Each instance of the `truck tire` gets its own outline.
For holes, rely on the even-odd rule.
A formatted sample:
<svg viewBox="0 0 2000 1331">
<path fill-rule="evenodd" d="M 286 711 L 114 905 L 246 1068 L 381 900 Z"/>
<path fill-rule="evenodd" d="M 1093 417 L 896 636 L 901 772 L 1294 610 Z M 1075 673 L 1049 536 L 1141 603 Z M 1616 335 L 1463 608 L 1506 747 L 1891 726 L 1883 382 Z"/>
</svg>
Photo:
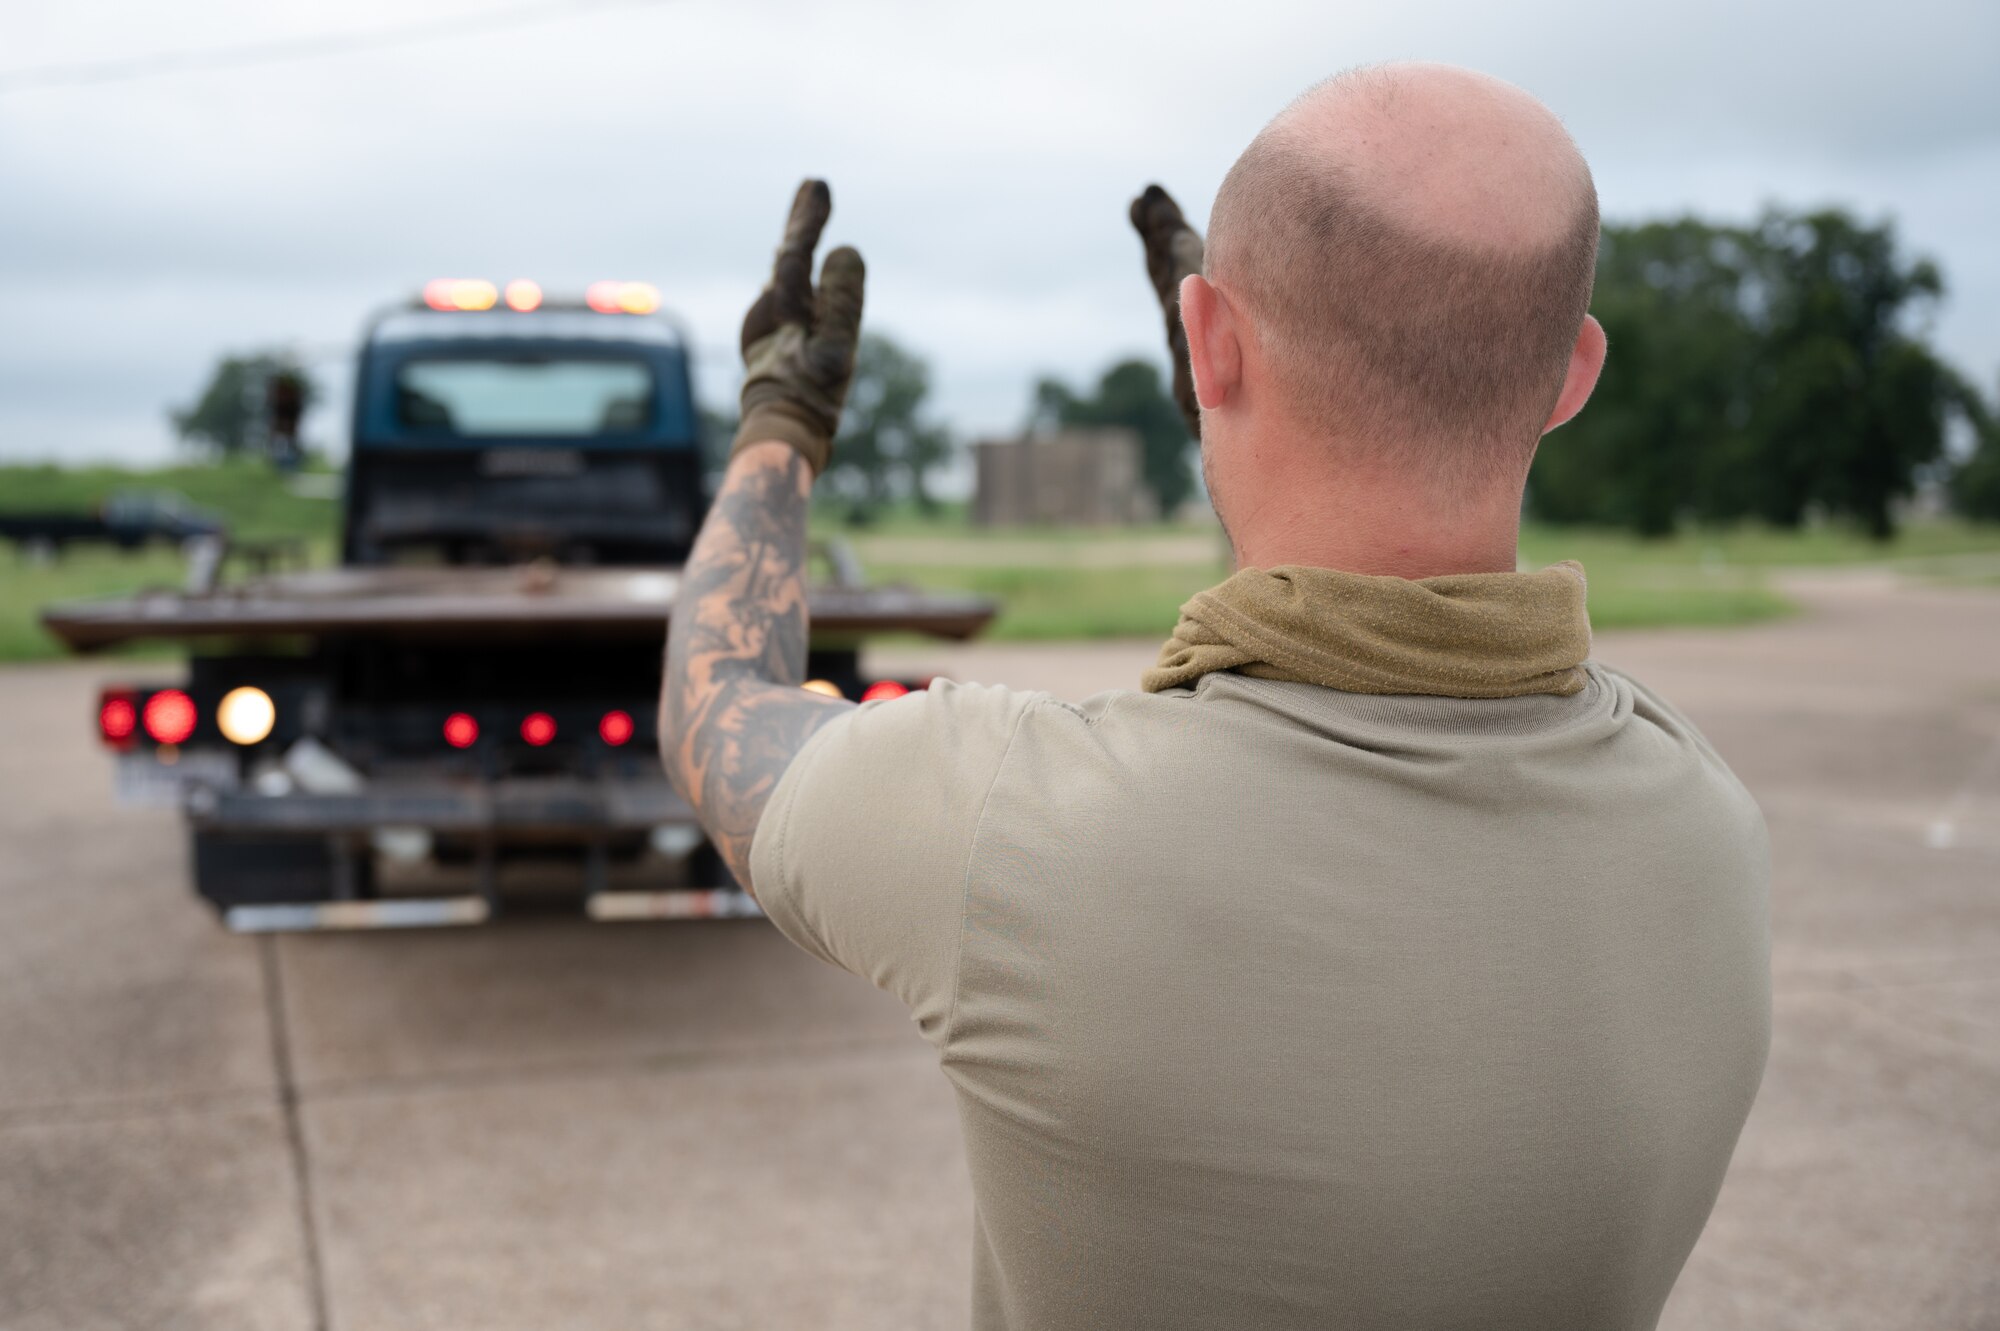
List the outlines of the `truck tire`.
<svg viewBox="0 0 2000 1331">
<path fill-rule="evenodd" d="M 338 897 L 337 873 L 331 846 L 324 838 L 248 836 L 195 830 L 191 834 L 191 869 L 196 891 L 220 910 L 242 904 L 311 904 L 334 900 Z M 355 884 L 361 896 L 369 895 L 373 864 L 364 853 L 355 866 Z"/>
</svg>

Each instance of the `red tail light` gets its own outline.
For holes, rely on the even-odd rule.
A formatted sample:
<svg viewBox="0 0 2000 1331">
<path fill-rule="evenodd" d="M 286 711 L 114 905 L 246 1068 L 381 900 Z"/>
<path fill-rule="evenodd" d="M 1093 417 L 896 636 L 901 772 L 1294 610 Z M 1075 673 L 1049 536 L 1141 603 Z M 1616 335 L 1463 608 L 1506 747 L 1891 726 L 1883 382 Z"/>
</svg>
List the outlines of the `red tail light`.
<svg viewBox="0 0 2000 1331">
<path fill-rule="evenodd" d="M 882 680 L 869 685 L 860 696 L 861 702 L 889 699 L 905 696 L 911 691 L 903 684 L 892 680 Z"/>
<path fill-rule="evenodd" d="M 135 734 L 139 723 L 138 708 L 131 694 L 106 694 L 101 698 L 99 718 L 100 732 L 105 743 L 120 747 L 128 746 Z"/>
<path fill-rule="evenodd" d="M 600 721 L 599 732 L 601 739 L 609 746 L 622 746 L 631 740 L 635 732 L 635 724 L 630 714 L 622 710 L 613 710 L 604 714 Z"/>
<path fill-rule="evenodd" d="M 155 693 L 146 701 L 141 718 L 145 732 L 159 744 L 178 745 L 187 741 L 195 730 L 197 719 L 196 707 L 190 696 L 181 690 L 171 689 Z"/>
<path fill-rule="evenodd" d="M 554 718 L 546 712 L 536 712 L 529 715 L 523 719 L 520 729 L 521 738 L 530 746 L 541 747 L 550 743 L 556 737 L 557 727 Z"/>
<path fill-rule="evenodd" d="M 460 749 L 469 748 L 478 740 L 479 728 L 477 720 L 467 713 L 459 712 L 448 716 L 443 725 L 443 737 L 450 746 Z"/>
</svg>

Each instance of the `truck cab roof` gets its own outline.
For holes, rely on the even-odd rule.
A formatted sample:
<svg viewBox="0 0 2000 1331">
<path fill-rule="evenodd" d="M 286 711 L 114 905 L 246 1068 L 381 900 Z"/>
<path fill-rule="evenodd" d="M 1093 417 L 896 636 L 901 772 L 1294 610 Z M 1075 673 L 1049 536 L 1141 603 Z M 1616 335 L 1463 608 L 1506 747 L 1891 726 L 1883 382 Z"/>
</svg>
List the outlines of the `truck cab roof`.
<svg viewBox="0 0 2000 1331">
<path fill-rule="evenodd" d="M 498 342 L 512 344 L 535 342 L 600 343 L 685 350 L 685 339 L 677 327 L 665 317 L 603 314 L 581 307 L 551 306 L 528 312 L 505 310 L 442 312 L 425 308 L 396 310 L 379 316 L 367 332 L 367 344 L 385 346 L 421 343 Z"/>
</svg>

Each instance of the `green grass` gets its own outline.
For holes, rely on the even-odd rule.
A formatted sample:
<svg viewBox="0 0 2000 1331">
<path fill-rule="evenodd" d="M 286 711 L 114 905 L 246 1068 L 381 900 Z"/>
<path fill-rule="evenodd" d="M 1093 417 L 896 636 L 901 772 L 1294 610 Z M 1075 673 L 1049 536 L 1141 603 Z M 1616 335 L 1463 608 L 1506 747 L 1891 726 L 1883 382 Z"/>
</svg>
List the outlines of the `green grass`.
<svg viewBox="0 0 2000 1331">
<path fill-rule="evenodd" d="M 2000 554 L 2000 526 L 1981 526 L 1954 520 L 1932 520 L 1910 525 L 1890 543 L 1878 543 L 1851 529 L 1822 525 L 1792 532 L 1749 526 L 1718 530 L 1692 529 L 1665 540 L 1645 540 L 1623 532 L 1584 528 L 1561 528 L 1530 524 L 1522 532 L 1522 558 L 1534 564 L 1569 558 L 1579 559 L 1595 575 L 1598 570 L 1642 565 L 1651 568 L 1707 568 L 1711 570 L 1761 570 L 1797 567 L 1903 563 L 1960 556 Z"/>
<path fill-rule="evenodd" d="M 77 546 L 66 552 L 59 563 L 37 565 L 17 558 L 0 547 L 0 662 L 56 658 L 65 655 L 65 649 L 42 629 L 37 616 L 45 603 L 123 594 L 147 587 L 180 585 L 185 570 L 179 553 L 159 548 L 126 554 L 104 546 Z M 141 654 L 161 655 L 164 649 Z"/>
<path fill-rule="evenodd" d="M 1752 623 L 1788 615 L 1796 609 L 1792 601 L 1763 585 L 1712 586 L 1696 585 L 1668 586 L 1639 586 L 1601 583 L 1593 576 L 1589 599 L 1590 619 L 1595 630 L 1732 625 Z"/>
<path fill-rule="evenodd" d="M 1121 637 L 1164 637 L 1174 628 L 1179 605 L 1195 592 L 1222 579 L 1228 572 L 1220 562 L 1210 566 L 1173 564 L 1132 568 L 1073 568 L 1064 566 L 932 567 L 867 565 L 871 579 L 910 583 L 933 589 L 968 592 L 993 597 L 1002 609 L 985 636 L 999 640 L 1048 640 Z"/>
<path fill-rule="evenodd" d="M 852 540 L 873 580 L 987 594 L 1003 605 L 989 636 L 1015 640 L 1165 636 L 1186 597 L 1226 575 L 1214 526 L 1196 523 L 1123 529 L 976 529 L 967 525 L 963 503 L 930 515 L 899 505 L 867 529 L 846 529 L 836 512 L 815 512 L 814 534 Z M 1811 566 L 1887 565 L 1913 577 L 1970 587 L 2000 587 L 2000 528 L 1936 520 L 1914 525 L 1886 547 L 1844 528 L 1694 530 L 1657 542 L 1614 531 L 1530 526 L 1522 534 L 1523 561 L 1531 567 L 1573 557 L 1589 571 L 1592 621 L 1600 629 L 1746 624 L 1781 616 L 1794 609 L 1772 582 L 1784 570 Z M 339 504 L 299 496 L 262 464 L 245 462 L 136 472 L 112 468 L 0 467 L 0 510 L 89 510 L 115 489 L 151 486 L 176 490 L 224 515 L 245 539 L 302 536 L 322 562 L 332 547 Z M 114 595 L 149 586 L 178 586 L 183 572 L 178 555 L 160 550 L 128 555 L 100 547 L 77 547 L 53 565 L 37 566 L 0 551 L 0 661 L 50 658 L 63 653 L 37 624 L 38 607 L 50 601 Z"/>
<path fill-rule="evenodd" d="M 93 512 L 114 490 L 157 489 L 176 491 L 198 504 L 223 515 L 238 538 L 259 540 L 290 536 L 331 540 L 338 526 L 338 501 L 300 497 L 267 465 L 247 460 L 216 464 L 186 465 L 143 471 L 106 466 L 60 468 L 50 465 L 0 467 L 0 512 L 25 511 Z"/>
<path fill-rule="evenodd" d="M 1775 574 L 1792 568 L 1886 563 L 1916 576 L 1972 586 L 2000 581 L 1986 561 L 2000 561 L 2000 529 L 1952 522 L 1930 522 L 1913 526 L 1886 547 L 1854 532 L 1829 527 L 1792 533 L 1752 528 L 1688 532 L 1664 541 L 1648 541 L 1617 531 L 1531 526 L 1523 531 L 1522 560 L 1531 568 L 1567 558 L 1582 561 L 1589 576 L 1592 624 L 1601 630 L 1740 625 L 1783 617 L 1797 608 L 1771 584 Z M 1219 581 L 1228 571 L 1220 560 L 1115 565 L 1117 547 L 1182 534 L 1195 546 L 1211 528 L 1194 526 L 1047 533 L 1021 529 L 974 532 L 904 516 L 892 526 L 852 535 L 872 576 L 993 596 L 1003 607 L 988 636 L 1003 640 L 1165 635 L 1175 622 L 1178 607 L 1191 593 Z M 1005 563 L 916 565 L 894 558 L 920 539 L 1006 545 Z M 1086 544 L 1097 558 L 1089 568 L 1071 562 Z M 1022 548 L 1044 548 L 1047 556 L 1021 563 Z M 892 557 L 869 559 L 871 545 Z"/>
<path fill-rule="evenodd" d="M 837 506 L 813 506 L 810 521 L 814 537 L 840 537 L 863 547 L 876 538 L 945 538 L 972 544 L 1011 543 L 1025 540 L 1070 546 L 1195 533 L 1214 533 L 1217 529 L 1213 521 L 1182 521 L 1121 528 L 1033 525 L 997 527 L 973 526 L 969 505 L 963 502 L 942 503 L 928 515 L 907 502 L 889 506 L 863 527 L 849 526 L 843 519 L 843 510 Z"/>
<path fill-rule="evenodd" d="M 1002 607 L 986 637 L 1020 641 L 1129 636 L 1164 638 L 1175 624 L 1179 606 L 1193 593 L 1222 580 L 1229 570 L 1220 562 L 1211 565 L 1173 564 L 1126 568 L 1074 568 L 1061 565 L 978 567 L 923 567 L 869 564 L 871 577 L 993 597 Z M 1624 575 L 1617 569 L 1606 576 L 1592 571 L 1590 598 L 1591 621 L 1599 629 L 1710 626 L 1752 623 L 1789 614 L 1795 607 L 1759 577 L 1698 575 L 1686 580 Z"/>
<path fill-rule="evenodd" d="M 240 461 L 213 465 L 187 465 L 142 471 L 106 466 L 63 468 L 47 465 L 0 467 L 0 511 L 92 512 L 114 491 L 126 489 L 171 489 L 225 517 L 234 535 L 246 540 L 302 537 L 323 563 L 335 540 L 339 510 L 337 501 L 295 495 L 285 479 L 260 462 Z M 123 594 L 146 588 L 180 586 L 186 573 L 180 553 L 159 545 L 128 554 L 98 543 L 68 547 L 55 562 L 40 565 L 24 559 L 9 545 L 0 545 L 0 662 L 43 659 L 64 656 L 64 649 L 41 629 L 37 615 L 45 603 Z M 171 644 L 138 648 L 139 655 L 173 654 Z"/>
</svg>

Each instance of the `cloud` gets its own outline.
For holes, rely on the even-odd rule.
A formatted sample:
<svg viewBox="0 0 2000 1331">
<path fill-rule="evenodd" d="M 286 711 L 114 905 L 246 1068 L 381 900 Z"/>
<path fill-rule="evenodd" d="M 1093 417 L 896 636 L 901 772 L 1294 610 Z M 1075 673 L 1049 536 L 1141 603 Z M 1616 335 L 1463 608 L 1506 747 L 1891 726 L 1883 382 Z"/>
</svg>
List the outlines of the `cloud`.
<svg viewBox="0 0 2000 1331">
<path fill-rule="evenodd" d="M 1122 207 L 1147 179 L 1165 180 L 1198 215 L 1240 145 L 1299 88 L 1340 66 L 1417 55 L 1475 64 L 1528 86 L 1563 114 L 1596 166 L 1608 217 L 1687 211 L 1748 215 L 1765 201 L 1842 202 L 1898 218 L 1907 244 L 1942 260 L 1955 292 L 1938 332 L 1947 351 L 1986 379 L 2000 356 L 2000 277 L 1986 234 L 2000 175 L 2000 95 L 1985 66 L 2000 42 L 2000 7 L 1925 0 L 1888 8 L 1698 3 L 1647 12 L 1549 3 L 1347 7 L 1246 0 L 1223 9 L 1147 4 L 737 4 L 685 1 L 602 11 L 483 37 L 313 61 L 0 96 L 0 291 L 0 455 L 164 450 L 163 406 L 191 394 L 216 353 L 271 341 L 340 352 L 373 309 L 438 274 L 531 275 L 557 290 L 610 274 L 656 280 L 706 348 L 728 348 L 796 179 L 824 173 L 836 186 L 832 239 L 857 242 L 871 260 L 871 321 L 907 339 L 935 363 L 939 410 L 969 434 L 1015 425 L 1036 373 L 1088 374 L 1122 353 L 1154 353 L 1157 326 Z M 379 0 L 272 7 L 231 0 L 170 7 L 104 0 L 37 10 L 10 44 L 10 67 L 407 24 L 408 7 Z M 726 353 L 704 361 L 704 392 L 730 390 Z M 426 13 L 477 13 L 487 7 L 459 0 Z"/>
</svg>

